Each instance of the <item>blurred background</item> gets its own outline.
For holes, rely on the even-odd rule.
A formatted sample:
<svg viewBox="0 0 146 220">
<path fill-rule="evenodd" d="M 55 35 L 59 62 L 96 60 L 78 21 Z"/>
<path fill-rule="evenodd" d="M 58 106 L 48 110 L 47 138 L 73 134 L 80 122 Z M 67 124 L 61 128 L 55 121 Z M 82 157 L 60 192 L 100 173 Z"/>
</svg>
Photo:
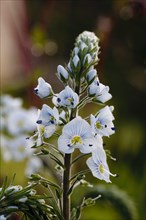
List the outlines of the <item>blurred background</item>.
<svg viewBox="0 0 146 220">
<path fill-rule="evenodd" d="M 116 132 L 110 139 L 104 138 L 105 148 L 111 150 L 112 156 L 117 158 L 117 162 L 109 161 L 110 170 L 114 173 L 118 173 L 120 177 L 112 179 L 113 184 L 117 186 L 121 190 L 125 191 L 135 204 L 137 215 L 136 219 L 142 220 L 146 219 L 145 211 L 146 201 L 145 149 L 146 139 L 145 121 L 146 107 L 146 0 L 36 0 L 1 0 L 1 37 L 1 86 L 2 94 L 8 94 L 14 97 L 20 97 L 23 101 L 23 107 L 30 109 L 32 105 L 41 109 L 43 102 L 33 94 L 33 89 L 37 84 L 37 78 L 41 76 L 52 85 L 54 91 L 59 92 L 62 86 L 56 76 L 56 68 L 59 64 L 64 65 L 68 63 L 70 52 L 74 45 L 75 38 L 82 32 L 86 30 L 95 32 L 100 39 L 101 54 L 97 70 L 100 81 L 104 84 L 109 86 L 113 98 L 108 104 L 114 105 L 115 109 L 114 111 Z M 121 220 L 126 218 L 117 212 L 114 206 L 108 201 L 100 202 L 99 199 L 95 207 L 87 208 L 83 213 L 82 220 Z M 25 185 L 27 181 L 23 172 L 25 165 L 25 161 L 19 161 L 5 160 L 1 154 L 1 177 L 0 182 L 7 175 L 11 178 L 15 172 L 17 174 L 15 183 Z M 96 106 L 88 105 L 86 108 L 88 113 L 97 111 Z M 96 184 L 103 183 L 89 175 L 87 178 Z"/>
</svg>

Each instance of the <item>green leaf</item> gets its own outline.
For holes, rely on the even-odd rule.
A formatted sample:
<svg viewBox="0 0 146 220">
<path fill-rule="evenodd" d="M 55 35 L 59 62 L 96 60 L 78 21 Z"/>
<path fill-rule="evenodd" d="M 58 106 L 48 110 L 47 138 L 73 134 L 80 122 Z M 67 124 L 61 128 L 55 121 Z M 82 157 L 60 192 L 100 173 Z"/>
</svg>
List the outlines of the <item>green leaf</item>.
<svg viewBox="0 0 146 220">
<path fill-rule="evenodd" d="M 5 190 L 7 186 L 7 176 L 6 176 L 3 182 L 1 191 L 0 192 L 0 199 L 3 197 Z"/>
</svg>

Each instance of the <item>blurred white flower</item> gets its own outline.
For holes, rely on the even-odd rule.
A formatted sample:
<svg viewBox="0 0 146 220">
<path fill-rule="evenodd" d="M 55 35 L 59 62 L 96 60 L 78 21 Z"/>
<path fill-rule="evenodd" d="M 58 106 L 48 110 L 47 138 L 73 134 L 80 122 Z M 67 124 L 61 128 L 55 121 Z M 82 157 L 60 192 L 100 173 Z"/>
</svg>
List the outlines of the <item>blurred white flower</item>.
<svg viewBox="0 0 146 220">
<path fill-rule="evenodd" d="M 21 133 L 25 133 L 34 131 L 36 128 L 35 120 L 37 113 L 36 115 L 36 110 L 34 109 L 27 110 L 22 108 L 19 108 L 9 112 L 7 119 L 7 126 L 8 132 L 12 135 L 17 135 Z"/>
<path fill-rule="evenodd" d="M 11 155 L 11 160 L 19 161 L 23 160 L 33 154 L 33 150 L 31 148 L 27 148 L 26 150 L 26 144 L 27 144 L 26 140 L 26 136 L 19 136 L 15 138 L 16 139 L 11 140 L 9 144 L 9 148 Z"/>
<path fill-rule="evenodd" d="M 14 98 L 9 95 L 3 95 L 0 97 L 1 113 L 5 115 L 6 114 L 8 114 L 12 111 L 18 108 L 21 108 L 22 106 L 22 100 L 19 98 Z"/>
<path fill-rule="evenodd" d="M 42 160 L 38 157 L 31 157 L 28 162 L 27 165 L 25 172 L 26 175 L 29 176 L 33 173 L 37 173 L 43 166 Z"/>
</svg>

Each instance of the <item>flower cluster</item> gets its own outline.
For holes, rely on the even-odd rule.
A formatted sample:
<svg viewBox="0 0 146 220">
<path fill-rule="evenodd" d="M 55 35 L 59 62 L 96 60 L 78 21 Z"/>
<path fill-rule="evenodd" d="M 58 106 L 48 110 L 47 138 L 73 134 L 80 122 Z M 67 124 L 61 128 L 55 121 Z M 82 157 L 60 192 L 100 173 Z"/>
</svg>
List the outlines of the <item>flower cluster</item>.
<svg viewBox="0 0 146 220">
<path fill-rule="evenodd" d="M 1 149 L 2 156 L 4 161 L 21 161 L 27 159 L 26 171 L 26 175 L 30 175 L 32 172 L 36 172 L 41 168 L 42 164 L 41 160 L 38 158 L 33 156 L 34 150 L 31 149 L 32 143 L 28 142 L 25 138 L 32 132 L 36 130 L 36 126 L 35 122 L 37 117 L 37 110 L 36 108 L 24 109 L 22 106 L 22 100 L 19 98 L 14 98 L 9 95 L 5 95 L 1 96 L 1 101 L 0 105 L 1 109 Z"/>
<path fill-rule="evenodd" d="M 34 143 L 37 146 L 41 146 L 44 142 L 44 138 L 49 138 L 54 134 L 55 134 L 58 127 L 62 127 L 62 133 L 58 139 L 58 150 L 65 154 L 72 154 L 77 148 L 83 154 L 91 154 L 91 157 L 87 159 L 87 165 L 90 169 L 93 175 L 98 178 L 107 182 L 110 182 L 110 175 L 114 175 L 110 173 L 106 160 L 106 154 L 103 147 L 103 142 L 102 138 L 105 136 L 109 137 L 111 135 L 115 132 L 114 124 L 113 123 L 114 117 L 112 113 L 114 107 L 110 106 L 106 106 L 97 112 L 95 115 L 91 114 L 90 118 L 90 122 L 79 116 L 78 111 L 88 103 L 90 102 L 97 103 L 104 103 L 111 99 L 112 96 L 109 92 L 109 87 L 100 83 L 95 66 L 98 62 L 99 48 L 99 39 L 91 32 L 85 31 L 79 35 L 76 40 L 75 46 L 71 54 L 71 57 L 66 67 L 59 65 L 57 68 L 57 75 L 59 79 L 64 84 L 64 88 L 59 94 L 55 94 L 50 84 L 40 77 L 38 80 L 38 84 L 34 91 L 40 98 L 51 98 L 54 105 L 53 109 L 44 103 L 41 110 L 38 113 L 38 119 L 36 120 L 37 126 L 37 131 L 33 137 Z"/>
</svg>

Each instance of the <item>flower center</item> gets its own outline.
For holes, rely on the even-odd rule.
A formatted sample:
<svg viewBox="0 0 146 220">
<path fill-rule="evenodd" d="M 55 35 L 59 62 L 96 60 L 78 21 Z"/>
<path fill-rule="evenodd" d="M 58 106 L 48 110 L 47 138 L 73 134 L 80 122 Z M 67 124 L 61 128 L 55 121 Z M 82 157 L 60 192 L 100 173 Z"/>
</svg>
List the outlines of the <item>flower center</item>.
<svg viewBox="0 0 146 220">
<path fill-rule="evenodd" d="M 51 115 L 49 121 L 50 119 L 50 123 L 53 124 L 54 124 L 55 120 L 54 116 Z"/>
<path fill-rule="evenodd" d="M 41 135 L 44 134 L 45 129 L 43 125 L 40 125 L 40 131 Z"/>
<path fill-rule="evenodd" d="M 71 144 L 75 145 L 78 144 L 82 144 L 83 143 L 81 137 L 77 135 L 75 136 L 71 139 Z"/>
<path fill-rule="evenodd" d="M 98 120 L 95 124 L 95 125 L 97 129 L 101 129 L 102 127 L 99 121 Z"/>
<path fill-rule="evenodd" d="M 72 106 L 73 104 L 74 99 L 72 97 L 68 97 L 67 100 L 68 101 L 69 101 Z"/>
<path fill-rule="evenodd" d="M 104 172 L 104 168 L 102 164 L 100 164 L 98 168 L 100 173 L 103 174 Z"/>
</svg>

